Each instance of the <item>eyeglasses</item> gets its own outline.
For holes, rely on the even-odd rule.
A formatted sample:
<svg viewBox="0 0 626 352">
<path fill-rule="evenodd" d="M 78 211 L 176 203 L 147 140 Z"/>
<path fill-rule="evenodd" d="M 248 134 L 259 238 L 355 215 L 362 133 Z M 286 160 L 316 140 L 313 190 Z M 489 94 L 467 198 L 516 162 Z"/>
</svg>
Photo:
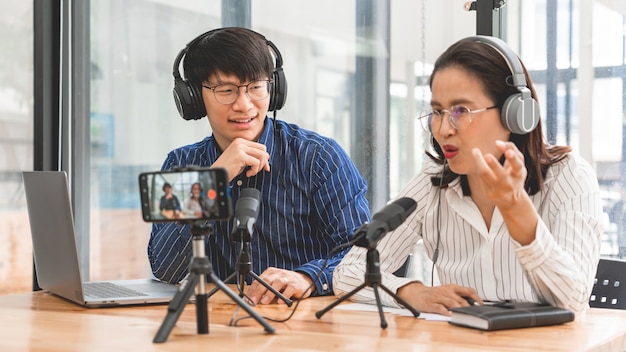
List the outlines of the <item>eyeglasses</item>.
<svg viewBox="0 0 626 352">
<path fill-rule="evenodd" d="M 247 95 L 251 100 L 256 101 L 264 99 L 269 96 L 271 80 L 262 80 L 254 81 L 244 85 L 226 84 L 219 85 L 212 87 L 203 84 L 202 87 L 212 90 L 216 99 L 219 103 L 227 105 L 235 102 L 239 95 L 239 88 L 245 87 L 245 91 Z"/>
<path fill-rule="evenodd" d="M 437 110 L 427 111 L 420 114 L 419 119 L 424 130 L 431 132 L 440 128 L 442 123 L 442 118 L 445 113 L 448 113 L 448 121 L 453 128 L 457 130 L 462 130 L 468 128 L 472 121 L 472 117 L 471 115 L 491 109 L 497 108 L 497 105 L 479 109 L 471 110 L 465 106 L 457 105 L 451 107 L 447 110 Z"/>
</svg>

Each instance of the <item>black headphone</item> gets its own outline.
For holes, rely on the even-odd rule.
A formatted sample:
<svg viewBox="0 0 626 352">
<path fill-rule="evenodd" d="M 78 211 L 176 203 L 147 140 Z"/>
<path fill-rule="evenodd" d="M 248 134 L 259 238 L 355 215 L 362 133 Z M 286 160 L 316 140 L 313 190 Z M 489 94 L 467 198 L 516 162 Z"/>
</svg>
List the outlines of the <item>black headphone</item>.
<svg viewBox="0 0 626 352">
<path fill-rule="evenodd" d="M 496 37 L 477 35 L 479 36 L 469 37 L 464 40 L 484 43 L 492 47 L 499 52 L 506 62 L 511 72 L 512 81 L 519 93 L 512 94 L 506 99 L 501 111 L 501 119 L 503 126 L 513 133 L 522 135 L 531 132 L 538 125 L 540 118 L 539 106 L 536 100 L 532 98 L 530 89 L 528 88 L 522 64 L 517 56 L 504 41 Z"/>
<path fill-rule="evenodd" d="M 201 40 L 214 33 L 225 28 L 220 28 L 205 32 L 188 43 L 185 48 L 181 50 L 174 60 L 173 69 L 174 82 L 173 95 L 179 114 L 186 120 L 196 120 L 206 116 L 206 111 L 202 97 L 200 86 L 189 83 L 187 79 L 183 79 L 180 73 L 180 64 L 183 58 L 192 46 Z M 283 62 L 281 54 L 275 45 L 259 33 L 246 28 L 243 28 L 261 37 L 272 51 L 275 62 L 272 78 L 273 83 L 270 89 L 270 101 L 268 111 L 274 111 L 279 110 L 283 107 L 286 100 L 287 88 L 287 84 L 282 67 Z"/>
</svg>

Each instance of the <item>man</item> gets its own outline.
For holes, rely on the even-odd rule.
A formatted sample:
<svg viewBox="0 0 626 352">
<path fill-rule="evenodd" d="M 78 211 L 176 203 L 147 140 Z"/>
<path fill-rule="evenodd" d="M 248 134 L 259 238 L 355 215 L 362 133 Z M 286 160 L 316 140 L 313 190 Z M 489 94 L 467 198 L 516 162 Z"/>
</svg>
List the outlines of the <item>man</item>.
<svg viewBox="0 0 626 352">
<path fill-rule="evenodd" d="M 173 194 L 172 187 L 167 181 L 162 188 L 164 194 L 161 198 L 159 208 L 161 213 L 165 218 L 172 219 L 176 219 L 180 218 L 180 210 L 181 212 L 180 202 L 177 197 L 177 196 Z"/>
<path fill-rule="evenodd" d="M 223 28 L 205 33 L 191 41 L 178 56 L 174 65 L 176 71 L 183 57 L 184 80 L 175 72 L 175 95 L 179 110 L 185 119 L 196 119 L 207 115 L 213 134 L 199 142 L 170 151 L 162 167 L 163 170 L 186 166 L 219 167 L 227 169 L 232 200 L 235 205 L 241 190 L 254 187 L 261 191 L 260 208 L 256 229 L 251 238 L 252 271 L 287 298 L 305 298 L 311 295 L 332 295 L 332 272 L 347 250 L 329 256 L 334 248 L 348 242 L 355 229 L 371 218 L 366 196 L 367 184 L 342 148 L 334 140 L 285 122 L 267 118 L 268 111 L 276 111 L 283 106 L 286 95 L 286 82 L 282 70 L 282 59 L 276 47 L 261 35 L 246 28 Z M 189 225 L 169 224 L 153 224 L 148 250 L 152 270 L 156 277 L 167 282 L 177 282 L 186 277 L 192 253 Z M 240 246 L 231 239 L 232 221 L 214 221 L 214 234 L 209 236 L 206 250 L 216 275 L 223 279 L 236 271 Z M 245 293 L 253 303 L 269 304 L 276 296 L 255 279 Z M 306 290 L 313 283 L 314 289 Z"/>
</svg>

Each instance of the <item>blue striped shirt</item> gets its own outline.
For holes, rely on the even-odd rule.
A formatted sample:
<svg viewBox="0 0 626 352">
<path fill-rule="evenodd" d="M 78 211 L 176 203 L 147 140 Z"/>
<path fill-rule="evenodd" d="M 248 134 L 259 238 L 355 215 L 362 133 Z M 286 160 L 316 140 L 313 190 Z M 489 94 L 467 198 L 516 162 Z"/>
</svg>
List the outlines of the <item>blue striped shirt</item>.
<svg viewBox="0 0 626 352">
<path fill-rule="evenodd" d="M 346 153 L 336 141 L 291 124 L 266 118 L 265 128 L 258 142 L 265 145 L 270 156 L 271 172 L 263 171 L 249 178 L 243 173 L 231 180 L 230 191 L 233 206 L 243 188 L 257 188 L 262 193 L 256 231 L 251 236 L 252 271 L 260 275 L 269 266 L 305 273 L 313 279 L 319 272 L 332 249 L 349 241 L 355 230 L 370 219 L 369 203 L 365 197 L 367 184 Z M 178 282 L 187 276 L 192 255 L 190 226 L 173 223 L 154 223 L 147 251 L 153 274 L 159 279 L 169 282 Z M 233 221 L 214 221 L 214 234 L 207 237 L 206 253 L 211 262 L 214 273 L 223 280 L 238 269 L 239 244 L 231 240 Z M 187 166 L 210 167 L 222 152 L 211 135 L 200 142 L 175 149 L 169 153 L 161 170 Z M 347 251 L 347 249 L 332 256 L 315 284 L 316 288 L 314 295 L 332 294 L 332 273 Z"/>
</svg>

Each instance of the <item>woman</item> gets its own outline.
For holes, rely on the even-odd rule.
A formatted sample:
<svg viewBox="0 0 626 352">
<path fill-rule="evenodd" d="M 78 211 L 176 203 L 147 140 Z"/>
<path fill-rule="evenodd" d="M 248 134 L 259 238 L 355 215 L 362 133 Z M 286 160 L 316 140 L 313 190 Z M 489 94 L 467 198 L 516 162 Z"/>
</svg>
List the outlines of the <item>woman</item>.
<svg viewBox="0 0 626 352">
<path fill-rule="evenodd" d="M 186 199 L 183 211 L 187 217 L 198 218 L 202 218 L 202 208 L 201 204 L 202 194 L 202 188 L 199 182 L 194 182 L 191 187 L 191 193 L 190 198 Z"/>
<path fill-rule="evenodd" d="M 431 135 L 432 149 L 422 171 L 411 180 L 397 197 L 412 197 L 417 203 L 417 208 L 400 227 L 384 237 L 378 245 L 384 284 L 419 311 L 449 315 L 449 308 L 467 306 L 472 299 L 477 302 L 506 300 L 544 302 L 581 313 L 587 306 L 599 257 L 602 211 L 597 180 L 591 166 L 564 146 L 551 146 L 544 141 L 533 84 L 523 64 L 504 42 L 492 37 L 470 37 L 453 44 L 436 61 L 430 80 L 432 111 L 421 118 Z M 395 277 L 392 273 L 400 267 L 420 239 L 424 242 L 427 254 L 433 260 L 441 285 L 430 287 L 411 279 Z M 364 278 L 365 248 L 354 247 L 334 271 L 335 293 L 345 293 L 362 283 Z M 357 293 L 353 300 L 375 303 L 372 290 L 368 288 Z M 393 306 L 398 304 L 388 295 L 382 294 L 383 304 Z"/>
</svg>

